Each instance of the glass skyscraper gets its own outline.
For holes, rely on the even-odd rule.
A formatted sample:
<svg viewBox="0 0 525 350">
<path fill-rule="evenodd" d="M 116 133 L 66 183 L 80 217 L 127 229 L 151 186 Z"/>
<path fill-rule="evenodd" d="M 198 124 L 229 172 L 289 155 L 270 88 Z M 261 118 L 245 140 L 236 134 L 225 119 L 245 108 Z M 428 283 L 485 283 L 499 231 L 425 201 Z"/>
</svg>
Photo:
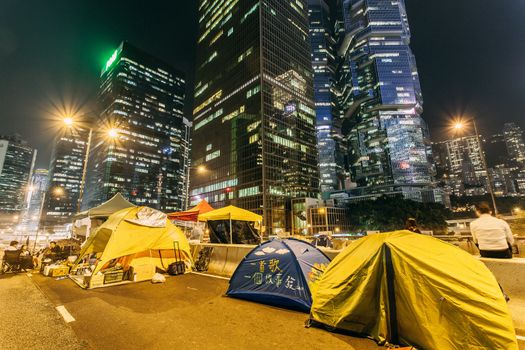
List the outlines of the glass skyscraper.
<svg viewBox="0 0 525 350">
<path fill-rule="evenodd" d="M 83 209 L 95 206 L 109 199 L 119 192 L 134 204 L 148 206 L 164 211 L 177 211 L 185 209 L 187 194 L 187 173 L 189 164 L 190 136 L 191 123 L 184 117 L 185 81 L 183 74 L 161 60 L 133 46 L 127 42 L 123 42 L 110 56 L 101 73 L 99 95 L 99 106 L 101 113 L 94 132 L 88 166 L 88 173 L 83 201 Z"/>
<path fill-rule="evenodd" d="M 18 223 L 21 218 L 21 214 L 25 206 L 24 202 L 28 193 L 30 180 L 36 156 L 36 151 L 17 135 L 13 136 L 0 136 L 0 227 L 13 226 Z"/>
<path fill-rule="evenodd" d="M 49 175 L 49 171 L 46 169 L 35 169 L 30 182 L 29 191 L 25 208 L 21 222 L 22 229 L 27 232 L 36 232 L 39 227 L 42 214 L 44 195 L 48 189 Z"/>
<path fill-rule="evenodd" d="M 337 100 L 334 85 L 336 81 L 337 66 L 339 58 L 337 54 L 338 26 L 338 16 L 340 12 L 336 6 L 339 1 L 321 0 L 309 0 L 310 39 L 312 48 L 312 65 L 314 72 L 314 93 L 317 123 L 316 128 L 319 154 L 320 182 L 322 192 L 327 192 L 344 189 L 344 183 L 343 166 L 344 162 L 341 148 L 341 120 L 336 106 Z"/>
<path fill-rule="evenodd" d="M 90 132 L 88 128 L 75 125 L 65 126 L 57 135 L 54 141 L 49 170 L 49 182 L 44 204 L 43 212 L 41 218 L 42 222 L 41 225 L 48 227 L 56 227 L 60 230 L 59 226 L 65 225 L 71 223 L 71 217 L 79 211 L 79 202 L 86 155 L 87 155 Z"/>
<path fill-rule="evenodd" d="M 343 130 L 348 147 L 348 162 L 352 177 L 361 193 L 400 190 L 411 194 L 415 188 L 422 188 L 431 185 L 433 181 L 433 172 L 430 146 L 426 124 L 421 117 L 423 103 L 415 59 L 409 46 L 410 32 L 403 0 L 394 1 L 378 0 L 345 0 L 343 4 L 343 12 L 346 37 L 342 40 L 339 51 L 345 59 L 340 67 L 340 89 L 343 97 L 341 101 L 344 114 Z"/>
<path fill-rule="evenodd" d="M 290 228 L 290 199 L 298 197 L 316 197 L 319 189 L 319 176 L 313 93 L 313 76 L 309 35 L 308 5 L 306 0 L 283 1 L 279 0 L 200 0 L 199 5 L 199 32 L 197 48 L 197 68 L 195 93 L 194 126 L 192 157 L 194 169 L 206 169 L 192 172 L 190 200 L 193 204 L 205 197 L 215 208 L 231 204 L 263 214 L 268 233 Z"/>
<path fill-rule="evenodd" d="M 525 144 L 523 136 L 523 131 L 517 124 L 513 123 L 505 123 L 503 130 L 503 135 L 509 158 L 509 162 L 513 165 L 525 168 Z"/>
</svg>

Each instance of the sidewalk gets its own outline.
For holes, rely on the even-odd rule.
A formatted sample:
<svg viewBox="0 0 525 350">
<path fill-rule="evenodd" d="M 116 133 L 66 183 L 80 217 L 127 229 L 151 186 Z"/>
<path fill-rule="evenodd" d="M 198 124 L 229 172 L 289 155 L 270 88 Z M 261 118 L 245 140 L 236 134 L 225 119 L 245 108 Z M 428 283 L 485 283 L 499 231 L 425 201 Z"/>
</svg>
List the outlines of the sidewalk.
<svg viewBox="0 0 525 350">
<path fill-rule="evenodd" d="M 4 350 L 19 349 L 36 349 L 86 350 L 88 346 L 79 342 L 73 331 L 65 322 L 48 299 L 40 291 L 26 274 L 13 275 L 9 274 L 0 277 L 0 301 L 2 318 L 0 316 L 0 335 L 1 343 L 0 347 Z"/>
</svg>

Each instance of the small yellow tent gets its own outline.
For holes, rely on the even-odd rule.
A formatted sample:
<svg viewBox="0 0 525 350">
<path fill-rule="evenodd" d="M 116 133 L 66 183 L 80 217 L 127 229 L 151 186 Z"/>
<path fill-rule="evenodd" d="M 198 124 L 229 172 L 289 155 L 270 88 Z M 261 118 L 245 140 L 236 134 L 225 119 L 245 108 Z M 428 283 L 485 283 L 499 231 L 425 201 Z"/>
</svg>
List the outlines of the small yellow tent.
<svg viewBox="0 0 525 350">
<path fill-rule="evenodd" d="M 78 261 L 80 261 L 89 254 L 96 253 L 98 260 L 93 275 L 107 267 L 109 262 L 117 260 L 126 267 L 130 266 L 147 265 L 166 270 L 169 264 L 175 261 L 174 242 L 179 242 L 179 255 L 187 266 L 191 266 L 191 256 L 189 244 L 183 233 L 167 219 L 166 215 L 155 210 L 145 207 L 134 207 L 121 210 L 112 215 L 108 219 L 83 245 Z"/>
<path fill-rule="evenodd" d="M 238 221 L 261 222 L 263 217 L 250 211 L 245 210 L 231 205 L 226 207 L 208 212 L 204 214 L 199 215 L 199 221 L 210 221 L 229 220 Z"/>
<path fill-rule="evenodd" d="M 211 243 L 218 243 L 257 244 L 261 242 L 261 238 L 256 231 L 260 228 L 263 217 L 250 211 L 246 210 L 231 205 L 226 207 L 208 212 L 204 214 L 199 215 L 198 220 L 207 223 Z"/>
<path fill-rule="evenodd" d="M 322 276 L 315 289 L 311 311 L 311 321 L 367 336 L 381 343 L 387 342 L 412 346 L 423 349 L 518 349 L 512 319 L 502 293 L 495 278 L 483 263 L 459 248 L 434 238 L 405 231 L 378 234 L 363 238 L 349 246 L 334 259 Z"/>
</svg>

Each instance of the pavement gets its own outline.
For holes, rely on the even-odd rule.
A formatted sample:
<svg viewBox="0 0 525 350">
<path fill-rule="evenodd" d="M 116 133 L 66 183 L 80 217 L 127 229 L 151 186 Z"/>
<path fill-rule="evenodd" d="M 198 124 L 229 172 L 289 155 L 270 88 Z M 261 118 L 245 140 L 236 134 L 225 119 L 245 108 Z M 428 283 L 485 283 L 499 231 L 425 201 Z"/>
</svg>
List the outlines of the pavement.
<svg viewBox="0 0 525 350">
<path fill-rule="evenodd" d="M 304 349 L 357 350 L 384 349 L 371 340 L 333 333 L 320 328 L 305 328 L 304 323 L 309 318 L 307 314 L 231 298 L 223 296 L 228 286 L 228 280 L 193 274 L 187 274 L 182 276 L 168 277 L 165 284 L 153 284 L 145 282 L 84 291 L 70 280 L 57 280 L 34 274 L 32 279 L 54 306 L 62 305 L 75 320 L 69 324 L 80 343 L 87 343 L 93 349 L 165 349 L 169 348 L 186 349 Z"/>
<path fill-rule="evenodd" d="M 0 349 L 83 349 L 162 349 L 173 348 L 182 349 L 304 349 L 357 350 L 384 349 L 371 340 L 330 332 L 321 328 L 304 328 L 308 314 L 230 298 L 223 296 L 228 286 L 228 280 L 195 274 L 167 278 L 165 284 L 138 283 L 84 291 L 69 279 L 58 280 L 37 274 L 27 274 L 0 276 L 0 302 L 1 307 L 0 328 Z M 511 300 L 509 306 L 515 316 L 525 310 L 525 304 L 518 300 Z M 520 350 L 525 350 L 524 342 L 520 342 Z M 61 310 L 63 316 L 57 311 L 56 306 Z"/>
<path fill-rule="evenodd" d="M 41 350 L 48 349 L 75 350 L 89 349 L 88 345 L 77 338 L 74 332 L 58 313 L 51 302 L 45 298 L 37 287 L 25 273 L 14 276 L 9 274 L 0 276 L 0 303 L 1 307 L 0 328 L 0 349 L 4 350 L 27 349 Z"/>
</svg>

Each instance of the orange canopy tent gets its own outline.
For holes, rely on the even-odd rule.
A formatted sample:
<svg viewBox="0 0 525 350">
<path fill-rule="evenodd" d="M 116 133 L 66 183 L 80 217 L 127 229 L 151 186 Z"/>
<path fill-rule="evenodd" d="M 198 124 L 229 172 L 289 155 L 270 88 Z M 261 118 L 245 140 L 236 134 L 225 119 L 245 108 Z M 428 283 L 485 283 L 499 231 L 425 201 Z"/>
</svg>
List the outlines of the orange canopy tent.
<svg viewBox="0 0 525 350">
<path fill-rule="evenodd" d="M 186 211 L 181 212 L 177 212 L 168 214 L 168 220 L 188 221 L 192 221 L 197 222 L 199 214 L 203 214 L 215 210 L 209 204 L 206 200 L 202 200 L 199 204 L 192 208 Z"/>
</svg>

